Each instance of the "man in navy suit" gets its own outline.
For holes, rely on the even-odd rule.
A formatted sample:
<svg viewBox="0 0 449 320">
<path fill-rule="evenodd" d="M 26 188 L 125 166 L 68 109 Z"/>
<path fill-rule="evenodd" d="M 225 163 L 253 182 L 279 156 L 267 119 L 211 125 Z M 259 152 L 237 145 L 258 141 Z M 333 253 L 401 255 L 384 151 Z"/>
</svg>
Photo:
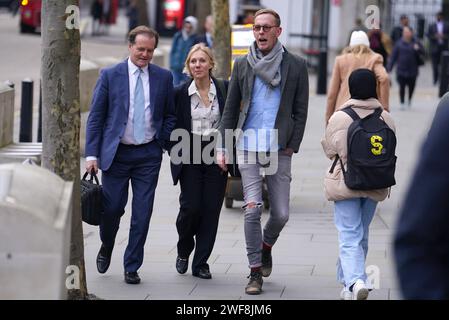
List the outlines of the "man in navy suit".
<svg viewBox="0 0 449 320">
<path fill-rule="evenodd" d="M 140 284 L 140 278 L 137 272 L 143 262 L 144 248 L 149 226 L 164 146 L 169 139 L 176 122 L 173 97 L 173 80 L 170 72 L 150 63 L 158 43 L 158 32 L 144 26 L 140 26 L 129 32 L 129 59 L 112 67 L 102 70 L 94 91 L 90 114 L 87 122 L 86 143 L 86 168 L 87 172 L 102 170 L 104 216 L 100 226 L 101 247 L 97 257 L 97 268 L 100 273 L 105 273 L 109 266 L 117 232 L 128 198 L 129 181 L 131 180 L 133 194 L 131 223 L 128 243 L 124 256 L 124 274 L 125 282 L 131 284 Z"/>
<path fill-rule="evenodd" d="M 449 41 L 449 24 L 444 21 L 444 17 L 442 12 L 437 13 L 437 21 L 429 26 L 429 28 L 427 36 L 428 36 L 431 49 L 432 67 L 434 84 L 437 84 L 439 77 L 439 71 L 441 59 L 441 54 L 449 49 L 448 43 Z"/>
</svg>

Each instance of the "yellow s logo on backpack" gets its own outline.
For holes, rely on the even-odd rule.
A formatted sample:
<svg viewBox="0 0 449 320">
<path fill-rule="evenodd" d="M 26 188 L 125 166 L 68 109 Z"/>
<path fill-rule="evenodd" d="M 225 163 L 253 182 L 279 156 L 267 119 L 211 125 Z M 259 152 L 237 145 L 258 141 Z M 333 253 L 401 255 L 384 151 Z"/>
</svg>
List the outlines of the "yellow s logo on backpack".
<svg viewBox="0 0 449 320">
<path fill-rule="evenodd" d="M 379 136 L 375 135 L 374 134 L 371 138 L 371 143 L 374 148 L 371 149 L 371 152 L 376 156 L 378 156 L 382 154 L 382 151 L 384 147 L 381 143 L 383 140 L 383 138 Z"/>
</svg>

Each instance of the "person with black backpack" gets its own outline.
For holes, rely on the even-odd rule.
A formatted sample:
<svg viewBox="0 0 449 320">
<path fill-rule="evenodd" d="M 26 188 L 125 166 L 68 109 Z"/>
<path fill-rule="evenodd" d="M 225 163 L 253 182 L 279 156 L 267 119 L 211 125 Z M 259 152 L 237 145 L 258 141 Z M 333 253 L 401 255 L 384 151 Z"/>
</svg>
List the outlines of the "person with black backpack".
<svg viewBox="0 0 449 320">
<path fill-rule="evenodd" d="M 335 202 L 334 218 L 339 240 L 339 258 L 337 264 L 337 279 L 344 287 L 341 293 L 341 300 L 362 300 L 367 299 L 370 288 L 365 271 L 365 262 L 368 250 L 368 240 L 369 226 L 375 214 L 377 203 L 384 200 L 389 192 L 389 187 L 395 184 L 394 175 L 396 161 L 395 150 L 396 146 L 395 127 L 393 120 L 389 113 L 383 109 L 381 103 L 377 99 L 375 74 L 371 70 L 365 69 L 357 69 L 349 76 L 349 87 L 351 98 L 330 119 L 321 143 L 327 157 L 333 161 L 326 175 L 324 184 L 327 200 Z"/>
</svg>

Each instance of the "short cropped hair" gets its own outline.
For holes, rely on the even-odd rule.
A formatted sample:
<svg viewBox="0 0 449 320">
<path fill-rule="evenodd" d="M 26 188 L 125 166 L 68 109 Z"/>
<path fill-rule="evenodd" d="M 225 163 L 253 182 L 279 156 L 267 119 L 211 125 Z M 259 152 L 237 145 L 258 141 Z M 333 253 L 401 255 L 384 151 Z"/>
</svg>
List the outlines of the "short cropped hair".
<svg viewBox="0 0 449 320">
<path fill-rule="evenodd" d="M 137 35 L 142 34 L 146 35 L 150 38 L 155 38 L 155 48 L 157 48 L 159 39 L 159 35 L 158 32 L 151 28 L 141 25 L 131 30 L 128 35 L 128 42 L 131 44 L 135 44 L 135 40 L 137 36 Z"/>
<path fill-rule="evenodd" d="M 264 14 L 270 14 L 275 17 L 275 22 L 277 27 L 279 27 L 281 24 L 281 20 L 279 14 L 275 11 L 271 9 L 259 9 L 254 15 L 254 19 L 258 16 Z"/>
</svg>

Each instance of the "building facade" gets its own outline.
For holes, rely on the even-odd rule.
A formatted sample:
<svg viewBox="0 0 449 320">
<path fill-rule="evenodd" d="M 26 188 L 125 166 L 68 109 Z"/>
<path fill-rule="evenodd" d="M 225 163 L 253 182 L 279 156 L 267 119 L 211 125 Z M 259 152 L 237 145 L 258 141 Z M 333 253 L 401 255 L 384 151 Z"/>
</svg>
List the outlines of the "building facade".
<svg viewBox="0 0 449 320">
<path fill-rule="evenodd" d="M 373 26 L 373 19 L 379 20 L 381 28 L 389 35 L 392 28 L 399 23 L 399 18 L 403 13 L 409 16 L 410 24 L 420 38 L 426 41 L 424 36 L 429 24 L 434 22 L 436 13 L 443 9 L 443 0 L 229 0 L 230 19 L 231 23 L 236 22 L 244 7 L 255 5 L 274 9 L 281 15 L 283 31 L 280 39 L 289 49 L 302 55 L 311 60 L 316 60 L 320 49 L 327 48 L 329 55 L 329 68 L 332 68 L 332 63 L 335 57 L 347 45 L 351 31 L 356 27 L 356 19 L 360 19 L 365 27 L 369 25 Z M 150 25 L 160 29 L 164 15 L 163 10 L 168 6 L 172 7 L 177 3 L 184 8 L 184 16 L 195 15 L 195 8 L 207 2 L 209 9 L 211 0 L 147 0 Z"/>
</svg>

